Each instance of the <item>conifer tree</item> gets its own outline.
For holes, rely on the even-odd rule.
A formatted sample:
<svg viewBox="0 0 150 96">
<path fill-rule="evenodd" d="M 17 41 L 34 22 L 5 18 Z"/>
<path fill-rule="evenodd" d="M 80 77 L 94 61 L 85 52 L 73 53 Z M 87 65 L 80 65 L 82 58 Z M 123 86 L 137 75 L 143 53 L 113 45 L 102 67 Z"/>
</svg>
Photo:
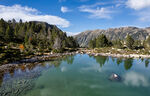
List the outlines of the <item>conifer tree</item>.
<svg viewBox="0 0 150 96">
<path fill-rule="evenodd" d="M 4 20 L 2 18 L 0 21 L 0 36 L 1 38 L 4 37 L 6 29 L 7 28 Z"/>
<path fill-rule="evenodd" d="M 127 48 L 132 49 L 133 49 L 134 39 L 128 34 L 126 38 L 126 44 Z"/>
<path fill-rule="evenodd" d="M 113 46 L 120 49 L 123 48 L 123 45 L 120 39 L 112 41 L 113 42 Z"/>
<path fill-rule="evenodd" d="M 95 48 L 96 46 L 96 37 L 94 40 L 90 40 L 89 44 L 89 48 Z"/>
<path fill-rule="evenodd" d="M 6 30 L 5 39 L 6 40 L 11 41 L 13 38 L 13 33 L 10 28 L 9 25 Z"/>
<path fill-rule="evenodd" d="M 96 46 L 97 48 L 101 47 L 105 47 L 109 46 L 109 42 L 107 38 L 104 34 L 102 34 L 99 36 L 98 37 L 96 41 Z"/>
</svg>

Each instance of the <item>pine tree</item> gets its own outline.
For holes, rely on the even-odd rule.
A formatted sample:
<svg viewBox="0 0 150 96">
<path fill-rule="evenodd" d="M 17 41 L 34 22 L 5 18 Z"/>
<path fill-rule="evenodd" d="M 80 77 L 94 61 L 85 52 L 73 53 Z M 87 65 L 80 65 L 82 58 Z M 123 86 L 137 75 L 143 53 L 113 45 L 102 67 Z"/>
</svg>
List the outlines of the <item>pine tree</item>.
<svg viewBox="0 0 150 96">
<path fill-rule="evenodd" d="M 5 34 L 6 30 L 7 26 L 6 28 L 6 24 L 4 20 L 2 18 L 0 21 L 0 37 L 3 38 Z"/>
<path fill-rule="evenodd" d="M 102 34 L 99 36 L 98 37 L 96 41 L 96 46 L 97 48 L 101 47 L 105 47 L 109 46 L 109 42 L 107 38 L 104 34 Z"/>
<path fill-rule="evenodd" d="M 25 35 L 27 28 L 27 27 L 24 23 L 22 27 L 21 24 L 18 32 L 18 37 L 20 40 L 24 40 Z"/>
<path fill-rule="evenodd" d="M 113 41 L 113 46 L 120 49 L 123 48 L 123 45 L 120 39 L 116 40 Z"/>
<path fill-rule="evenodd" d="M 136 47 L 140 47 L 141 45 L 141 41 L 139 40 L 135 40 L 134 45 Z"/>
<path fill-rule="evenodd" d="M 10 28 L 9 25 L 6 30 L 5 39 L 6 40 L 11 41 L 13 38 L 13 33 Z"/>
<path fill-rule="evenodd" d="M 134 39 L 129 35 L 127 35 L 126 40 L 126 44 L 127 48 L 132 49 L 133 49 Z"/>
<path fill-rule="evenodd" d="M 20 25 L 21 24 L 23 23 L 21 18 L 19 21 Z"/>
<path fill-rule="evenodd" d="M 18 23 L 15 27 L 14 31 L 14 35 L 17 39 L 18 32 L 19 30 L 19 26 Z"/>
<path fill-rule="evenodd" d="M 94 40 L 90 40 L 89 44 L 89 48 L 95 48 L 96 46 L 96 37 Z"/>
<path fill-rule="evenodd" d="M 16 20 L 14 19 L 12 19 L 12 24 L 13 28 L 15 28 L 16 22 Z"/>
</svg>

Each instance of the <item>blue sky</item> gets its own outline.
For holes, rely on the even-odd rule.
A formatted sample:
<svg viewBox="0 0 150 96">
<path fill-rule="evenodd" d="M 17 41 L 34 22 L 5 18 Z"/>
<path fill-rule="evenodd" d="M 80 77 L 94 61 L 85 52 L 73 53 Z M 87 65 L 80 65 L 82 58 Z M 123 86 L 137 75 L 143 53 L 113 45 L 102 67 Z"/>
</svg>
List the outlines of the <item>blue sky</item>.
<svg viewBox="0 0 150 96">
<path fill-rule="evenodd" d="M 14 18 L 17 20 L 22 19 L 24 20 L 22 21 L 43 21 L 48 23 L 57 25 L 58 27 L 69 34 L 75 34 L 86 30 L 101 29 L 105 29 L 117 27 L 130 26 L 145 27 L 149 27 L 150 25 L 150 0 L 0 0 L 0 18 L 5 18 L 3 19 L 8 20 Z"/>
</svg>

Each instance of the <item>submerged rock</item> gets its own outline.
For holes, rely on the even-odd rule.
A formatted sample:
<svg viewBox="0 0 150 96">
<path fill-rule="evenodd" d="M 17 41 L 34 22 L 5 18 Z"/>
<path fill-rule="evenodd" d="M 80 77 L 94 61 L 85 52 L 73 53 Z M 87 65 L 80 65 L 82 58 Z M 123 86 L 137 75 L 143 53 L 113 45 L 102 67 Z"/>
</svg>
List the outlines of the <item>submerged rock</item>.
<svg viewBox="0 0 150 96">
<path fill-rule="evenodd" d="M 114 73 L 110 75 L 112 76 L 109 77 L 109 80 L 114 81 L 120 82 L 122 80 L 121 76 L 117 75 L 119 74 Z"/>
</svg>

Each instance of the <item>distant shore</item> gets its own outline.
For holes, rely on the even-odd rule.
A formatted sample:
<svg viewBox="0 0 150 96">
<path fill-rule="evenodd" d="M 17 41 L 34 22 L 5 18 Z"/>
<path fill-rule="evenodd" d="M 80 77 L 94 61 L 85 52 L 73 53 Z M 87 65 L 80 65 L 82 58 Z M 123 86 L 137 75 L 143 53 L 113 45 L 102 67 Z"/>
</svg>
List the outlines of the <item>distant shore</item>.
<svg viewBox="0 0 150 96">
<path fill-rule="evenodd" d="M 89 55 L 96 56 L 109 56 L 119 58 L 150 58 L 150 55 L 146 55 L 132 54 L 127 55 L 123 54 L 119 54 L 105 53 L 88 53 Z"/>
<path fill-rule="evenodd" d="M 109 56 L 119 58 L 150 58 L 150 55 L 146 54 L 139 54 L 133 53 L 129 54 L 125 53 L 121 52 L 123 53 L 118 53 L 120 52 L 116 53 L 114 52 L 113 54 L 113 52 L 109 50 L 111 52 L 106 52 L 100 51 L 102 52 L 97 52 L 92 50 L 85 49 L 85 50 L 80 51 L 82 52 L 78 52 L 82 54 L 85 53 L 89 55 L 96 56 Z"/>
</svg>

